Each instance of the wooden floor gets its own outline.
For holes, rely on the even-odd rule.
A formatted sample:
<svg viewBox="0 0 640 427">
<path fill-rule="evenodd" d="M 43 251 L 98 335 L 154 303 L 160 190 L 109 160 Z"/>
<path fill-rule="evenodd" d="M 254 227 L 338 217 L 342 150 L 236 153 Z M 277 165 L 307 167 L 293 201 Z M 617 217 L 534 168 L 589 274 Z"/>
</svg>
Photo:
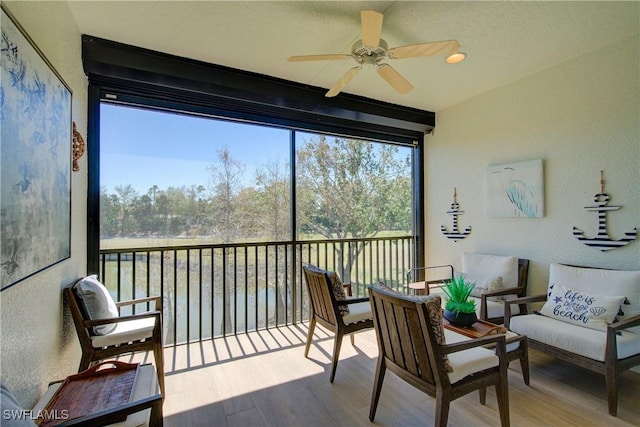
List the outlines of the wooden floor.
<svg viewBox="0 0 640 427">
<path fill-rule="evenodd" d="M 377 352 L 375 333 L 371 330 L 356 334 L 355 348 L 345 338 L 334 384 L 329 383 L 329 365 L 333 342 L 332 337 L 319 327 L 308 359 L 303 356 L 307 328 L 304 324 L 165 349 L 166 386 L 167 392 L 163 410 L 165 423 L 167 427 L 214 426 L 246 427 L 253 426 L 432 426 L 434 417 L 434 401 L 388 372 L 383 387 L 375 422 L 370 424 L 368 416 Z M 626 371 L 620 379 L 618 417 L 608 416 L 604 380 L 602 376 L 557 360 L 530 349 L 531 386 L 524 386 L 518 362 L 512 363 L 509 370 L 510 413 L 512 426 L 640 426 L 640 373 Z M 486 406 L 480 405 L 476 392 L 452 402 L 448 426 L 500 426 L 494 389 L 488 389 Z"/>
</svg>

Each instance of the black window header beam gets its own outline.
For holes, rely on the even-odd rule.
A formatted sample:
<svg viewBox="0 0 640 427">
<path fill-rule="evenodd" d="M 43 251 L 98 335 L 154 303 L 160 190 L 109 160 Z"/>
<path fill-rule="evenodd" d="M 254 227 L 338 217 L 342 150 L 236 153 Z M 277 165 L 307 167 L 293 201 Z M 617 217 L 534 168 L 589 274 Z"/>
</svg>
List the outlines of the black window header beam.
<svg viewBox="0 0 640 427">
<path fill-rule="evenodd" d="M 180 57 L 90 36 L 83 34 L 82 41 L 83 67 L 91 83 L 98 84 L 103 90 L 111 88 L 118 93 L 126 92 L 133 97 L 149 97 L 193 107 L 193 112 L 218 115 L 220 111 L 239 119 L 255 120 L 273 124 L 357 136 L 364 136 L 410 144 L 416 141 L 421 145 L 423 135 L 431 131 L 435 125 L 435 113 L 347 94 L 341 94 L 334 98 L 325 98 L 325 89 L 297 83 L 264 75 Z"/>
</svg>

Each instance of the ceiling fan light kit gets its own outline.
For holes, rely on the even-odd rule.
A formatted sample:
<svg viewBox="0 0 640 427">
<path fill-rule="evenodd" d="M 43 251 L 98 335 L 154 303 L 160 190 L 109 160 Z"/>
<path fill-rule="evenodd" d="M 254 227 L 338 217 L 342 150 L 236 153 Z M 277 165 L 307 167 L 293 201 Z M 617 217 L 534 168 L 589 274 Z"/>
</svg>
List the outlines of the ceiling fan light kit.
<svg viewBox="0 0 640 427">
<path fill-rule="evenodd" d="M 389 49 L 386 41 L 380 38 L 383 19 L 383 14 L 372 10 L 362 10 L 361 15 L 361 39 L 353 44 L 351 54 L 328 54 L 292 56 L 287 59 L 291 62 L 301 62 L 305 61 L 354 59 L 359 65 L 348 70 L 324 96 L 329 97 L 335 97 L 347 85 L 364 66 L 373 66 L 381 77 L 400 94 L 408 93 L 414 88 L 403 76 L 390 65 L 383 61 L 388 60 L 440 55 L 446 55 L 445 62 L 449 64 L 459 63 L 466 58 L 466 54 L 459 51 L 461 45 L 455 40 L 450 40 L 415 44 L 397 47 Z"/>
</svg>

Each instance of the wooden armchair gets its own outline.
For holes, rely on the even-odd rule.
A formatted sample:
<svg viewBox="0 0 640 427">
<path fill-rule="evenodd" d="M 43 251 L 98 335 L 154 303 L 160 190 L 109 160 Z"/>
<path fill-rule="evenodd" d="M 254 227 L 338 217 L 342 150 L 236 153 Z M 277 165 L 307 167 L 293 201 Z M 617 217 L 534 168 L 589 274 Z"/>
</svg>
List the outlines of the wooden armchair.
<svg viewBox="0 0 640 427">
<path fill-rule="evenodd" d="M 498 290 L 479 293 L 475 293 L 472 298 L 476 300 L 476 309 L 478 318 L 498 325 L 504 322 L 504 306 L 503 299 L 518 298 L 526 296 L 527 290 L 529 259 L 517 259 L 517 276 L 514 269 L 511 277 L 502 277 L 508 275 L 503 269 L 505 265 L 516 265 L 508 263 L 515 262 L 513 257 L 479 254 L 470 254 L 464 253 L 462 257 L 462 269 L 461 273 L 454 273 L 453 265 L 443 265 L 412 268 L 407 274 L 407 280 L 412 281 L 411 277 L 417 273 L 427 275 L 431 269 L 438 275 L 426 281 L 409 283 L 409 287 L 419 294 L 428 295 L 442 283 L 450 279 L 456 274 L 467 274 L 472 281 L 481 278 L 485 279 L 501 277 L 502 284 L 502 288 Z M 522 303 L 518 308 L 522 313 L 526 313 L 527 305 Z"/>
<path fill-rule="evenodd" d="M 379 350 L 369 416 L 370 421 L 374 420 L 385 374 L 388 369 L 421 391 L 436 399 L 435 426 L 447 426 L 450 402 L 475 390 L 480 391 L 480 402 L 484 405 L 486 387 L 495 385 L 502 427 L 509 426 L 509 407 L 505 335 L 496 335 L 449 344 L 445 344 L 442 320 L 441 301 L 438 295 L 418 297 L 404 295 L 384 287 L 370 287 L 369 292 Z M 482 347 L 489 344 L 496 344 L 496 352 Z"/>
<path fill-rule="evenodd" d="M 164 370 L 162 336 L 162 302 L 160 297 L 150 297 L 118 302 L 114 304 L 118 308 L 143 303 L 154 302 L 155 310 L 133 315 L 108 318 L 91 318 L 73 285 L 64 289 L 64 296 L 70 309 L 83 354 L 79 366 L 79 372 L 83 371 L 99 361 L 116 356 L 129 353 L 153 351 L 158 378 L 161 391 L 165 396 L 164 379 Z M 94 328 L 104 325 L 116 325 L 111 332 L 97 335 Z"/>
<path fill-rule="evenodd" d="M 350 285 L 344 285 L 349 288 L 343 300 L 337 299 L 334 290 L 344 288 L 336 273 L 322 270 L 314 266 L 308 265 L 303 267 L 304 274 L 310 301 L 310 321 L 304 354 L 307 358 L 316 324 L 317 323 L 335 333 L 330 382 L 334 381 L 342 341 L 344 334 L 350 334 L 352 346 L 354 342 L 353 333 L 360 330 L 373 327 L 369 298 L 346 298 L 347 295 L 351 295 Z"/>
</svg>

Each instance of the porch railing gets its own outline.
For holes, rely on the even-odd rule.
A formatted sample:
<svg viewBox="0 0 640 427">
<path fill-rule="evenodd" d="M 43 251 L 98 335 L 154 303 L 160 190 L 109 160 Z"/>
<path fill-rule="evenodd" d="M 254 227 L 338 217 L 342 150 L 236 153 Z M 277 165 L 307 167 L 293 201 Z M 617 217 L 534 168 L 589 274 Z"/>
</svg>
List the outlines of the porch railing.
<svg viewBox="0 0 640 427">
<path fill-rule="evenodd" d="M 381 281 L 397 289 L 406 283 L 405 274 L 414 264 L 414 238 L 410 236 L 338 240 L 322 240 L 290 242 L 268 242 L 115 249 L 100 250 L 100 277 L 117 301 L 156 295 L 162 296 L 164 316 L 164 341 L 166 345 L 172 345 L 297 323 L 308 320 L 308 299 L 301 268 L 303 264 L 310 263 L 338 272 L 345 282 L 351 282 L 354 296 L 364 296 L 368 285 Z M 132 308 L 129 313 L 149 309 L 146 305 Z"/>
</svg>

